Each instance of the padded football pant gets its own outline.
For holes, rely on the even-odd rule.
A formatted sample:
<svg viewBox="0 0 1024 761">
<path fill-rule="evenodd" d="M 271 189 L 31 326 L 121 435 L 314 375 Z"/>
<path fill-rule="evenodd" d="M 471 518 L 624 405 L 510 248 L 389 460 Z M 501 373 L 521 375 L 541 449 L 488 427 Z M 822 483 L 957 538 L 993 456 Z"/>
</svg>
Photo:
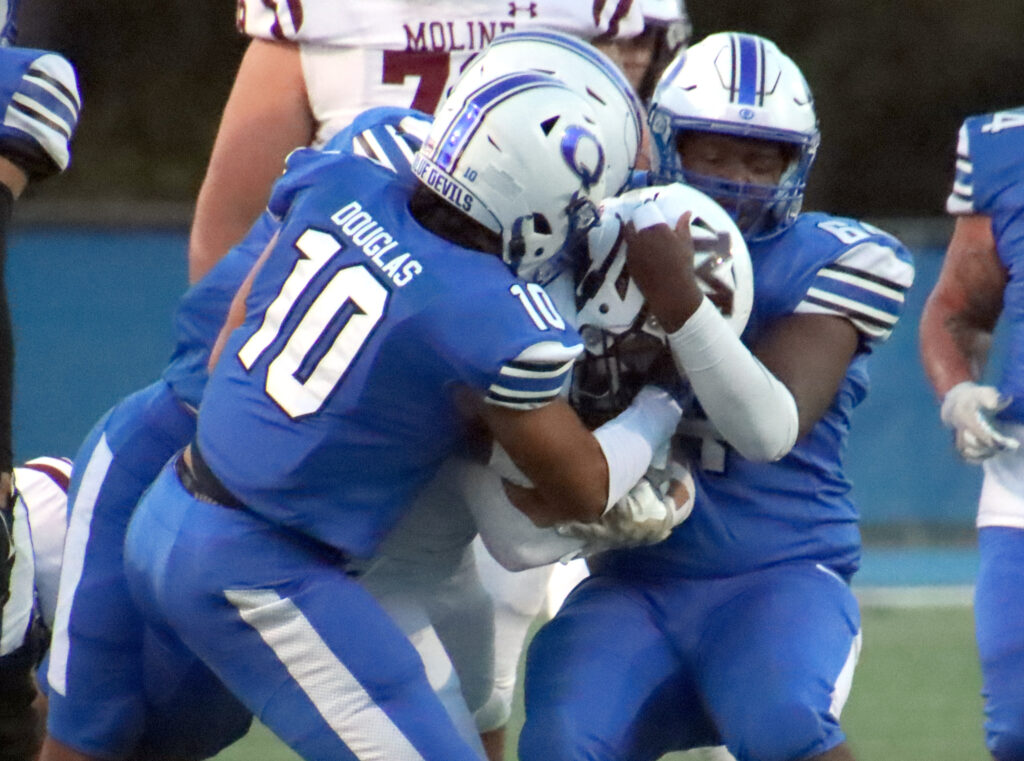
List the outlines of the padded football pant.
<svg viewBox="0 0 1024 761">
<path fill-rule="evenodd" d="M 717 579 L 660 578 L 621 578 L 597 573 L 579 584 L 553 619 L 541 628 L 529 647 L 525 685 L 526 722 L 520 737 L 519 753 L 521 761 L 653 761 L 668 752 L 724 743 L 739 761 L 793 761 L 823 753 L 845 741 L 837 718 L 849 692 L 860 643 L 858 604 L 846 583 L 831 571 L 809 562 L 787 564 L 737 576 Z"/>
<path fill-rule="evenodd" d="M 200 660 L 254 714 L 306 761 L 480 761 L 480 757 L 461 737 L 429 684 L 419 653 L 365 588 L 348 574 L 346 562 L 337 552 L 267 522 L 246 510 L 199 501 L 184 489 L 172 463 L 164 470 L 139 505 L 129 527 L 125 547 L 125 570 L 134 598 L 150 625 L 176 655 Z"/>
<path fill-rule="evenodd" d="M 979 529 L 980 566 L 976 583 L 975 606 L 976 632 L 983 679 L 986 743 L 989 750 L 998 761 L 1024 761 L 1024 585 L 1024 529 L 991 526 Z"/>
<path fill-rule="evenodd" d="M 170 457 L 193 437 L 195 417 L 180 404 L 165 382 L 159 381 L 125 398 L 101 419 L 87 437 L 75 458 L 68 498 L 70 517 L 65 547 L 57 612 L 47 670 L 49 703 L 48 732 L 59 741 L 81 752 L 106 758 L 119 758 L 148 747 L 147 757 L 196 757 L 208 749 L 193 746 L 183 718 L 193 710 L 187 671 L 166 675 L 169 684 L 180 685 L 179 705 L 165 693 L 156 704 L 142 687 L 147 662 L 162 650 L 161 642 L 148 636 L 125 584 L 122 555 L 126 527 L 139 499 Z M 232 730 L 239 737 L 248 728 L 248 717 L 236 720 Z"/>
</svg>

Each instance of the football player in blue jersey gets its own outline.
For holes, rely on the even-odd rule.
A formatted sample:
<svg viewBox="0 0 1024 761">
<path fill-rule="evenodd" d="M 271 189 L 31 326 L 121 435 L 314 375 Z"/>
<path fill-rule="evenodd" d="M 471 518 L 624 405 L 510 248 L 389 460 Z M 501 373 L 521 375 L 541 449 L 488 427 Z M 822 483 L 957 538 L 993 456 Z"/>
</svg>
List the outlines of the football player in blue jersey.
<svg viewBox="0 0 1024 761">
<path fill-rule="evenodd" d="M 79 451 L 71 490 L 73 507 L 66 565 L 50 663 L 51 708 L 50 733 L 43 758 L 122 757 L 134 748 L 146 749 L 176 747 L 145 721 L 148 705 L 137 687 L 143 654 L 141 627 L 125 587 L 121 571 L 120 538 L 139 495 L 157 473 L 161 464 L 190 438 L 195 424 L 190 410 L 197 407 L 206 376 L 204 370 L 215 331 L 224 318 L 229 299 L 278 224 L 265 216 L 249 238 L 186 295 L 175 318 L 179 339 L 173 360 L 158 383 L 127 398 L 99 422 Z M 590 48 L 560 34 L 520 34 L 515 41 L 505 40 L 496 58 L 490 49 L 477 59 L 474 74 L 507 71 L 511 58 L 503 53 L 508 48 L 526 44 L 546 68 L 562 76 L 587 81 L 592 104 L 611 110 L 619 107 L 639 112 L 639 107 L 615 92 L 616 78 L 605 80 L 594 66 L 604 67 Z M 412 179 L 409 161 L 430 124 L 427 116 L 403 109 L 376 109 L 364 115 L 327 145 L 328 151 L 354 153 Z M 624 182 L 639 144 L 639 127 L 622 130 L 636 119 L 618 112 L 599 116 L 601 123 L 617 124 L 622 139 L 606 147 L 606 171 L 613 188 Z M 172 738 L 182 735 L 181 727 L 171 727 Z M 186 683 L 180 692 L 188 703 Z"/>
<path fill-rule="evenodd" d="M 693 442 L 691 465 L 698 492 L 692 515 L 661 544 L 600 554 L 591 562 L 592 572 L 530 644 L 525 685 L 526 721 L 518 746 L 522 761 L 554 761 L 576 759 L 654 760 L 669 751 L 722 743 L 739 760 L 852 759 L 839 722 L 861 642 L 858 606 L 848 584 L 860 561 L 858 518 L 842 463 L 852 411 L 867 392 L 866 363 L 873 347 L 893 330 L 914 272 L 908 252 L 896 239 L 865 223 L 820 213 L 800 213 L 806 178 L 818 146 L 819 132 L 811 94 L 800 69 L 767 38 L 722 32 L 707 37 L 671 63 L 655 91 L 650 120 L 656 150 L 654 173 L 660 180 L 681 180 L 710 194 L 732 214 L 749 245 L 755 284 L 752 313 L 740 340 L 696 284 L 686 236 L 668 227 L 654 205 L 627 229 L 628 267 L 667 337 L 676 366 L 692 387 L 697 403 L 682 425 L 694 438 L 677 441 L 679 450 Z"/>
<path fill-rule="evenodd" d="M 667 392 L 648 389 L 629 412 L 592 434 L 558 395 L 581 345 L 538 282 L 556 274 L 565 246 L 596 219 L 592 200 L 604 192 L 602 136 L 588 101 L 551 76 L 533 71 L 502 76 L 445 102 L 413 163 L 414 181 L 405 180 L 387 166 L 351 156 L 311 151 L 294 155 L 269 204 L 283 225 L 233 304 L 230 333 L 203 393 L 195 441 L 165 468 L 133 514 L 125 542 L 125 567 L 133 594 L 172 656 L 194 658 L 217 675 L 240 701 L 304 758 L 325 759 L 377 752 L 390 758 L 476 759 L 476 752 L 459 737 L 426 680 L 419 655 L 350 573 L 353 559 L 368 557 L 439 466 L 463 442 L 462 413 L 468 407 L 533 483 L 533 497 L 519 504 L 537 524 L 597 519 L 644 474 L 653 452 L 676 425 L 675 402 Z"/>
<path fill-rule="evenodd" d="M 954 431 L 956 449 L 967 462 L 982 464 L 984 475 L 977 516 L 980 563 L 974 599 L 977 641 L 982 670 L 987 747 L 996 761 L 1021 761 L 1024 756 L 1024 645 L 1020 624 L 1024 617 L 1024 599 L 1019 582 L 1024 563 L 1024 377 L 1024 285 L 1021 211 L 1024 207 L 1024 107 L 969 117 L 960 129 L 955 178 L 945 209 L 957 218 L 938 280 L 927 300 L 920 325 L 920 343 L 924 368 L 941 402 L 941 420 Z M 983 380 L 994 329 L 1001 319 L 1007 332 L 1001 372 L 994 383 Z"/>
<path fill-rule="evenodd" d="M 13 476 L 13 444 L 11 424 L 14 376 L 14 342 L 3 274 L 6 251 L 6 235 L 15 202 L 30 181 L 36 181 L 61 173 L 70 161 L 70 142 L 77 123 L 81 103 L 76 75 L 70 63 L 56 52 L 14 47 L 16 1 L 0 3 L 0 107 L 4 108 L 0 128 L 0 611 L 4 607 L 15 561 L 13 540 L 16 494 Z M 0 759 L 29 759 L 38 749 L 37 719 L 31 704 L 36 691 L 31 675 L 35 664 L 20 651 L 11 652 L 0 648 Z"/>
</svg>

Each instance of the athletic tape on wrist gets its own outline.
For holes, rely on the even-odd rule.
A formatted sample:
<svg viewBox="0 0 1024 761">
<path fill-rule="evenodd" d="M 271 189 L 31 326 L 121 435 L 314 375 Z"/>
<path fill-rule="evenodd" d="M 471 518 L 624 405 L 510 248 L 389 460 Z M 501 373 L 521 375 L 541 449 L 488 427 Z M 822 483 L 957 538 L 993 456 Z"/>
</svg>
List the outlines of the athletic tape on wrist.
<svg viewBox="0 0 1024 761">
<path fill-rule="evenodd" d="M 635 209 L 632 215 L 632 220 L 635 228 L 638 232 L 653 226 L 660 224 L 667 224 L 667 221 L 656 203 L 652 202 L 645 202 Z"/>
</svg>

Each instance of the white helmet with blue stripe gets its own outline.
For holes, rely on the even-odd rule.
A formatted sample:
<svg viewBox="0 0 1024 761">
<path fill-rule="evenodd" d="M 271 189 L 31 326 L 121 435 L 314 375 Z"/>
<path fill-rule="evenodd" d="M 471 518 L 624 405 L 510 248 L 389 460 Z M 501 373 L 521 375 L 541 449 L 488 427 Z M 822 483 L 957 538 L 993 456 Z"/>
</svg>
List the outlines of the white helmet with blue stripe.
<svg viewBox="0 0 1024 761">
<path fill-rule="evenodd" d="M 654 175 L 661 181 L 683 181 L 698 188 L 723 204 L 735 217 L 748 241 L 775 235 L 793 223 L 801 208 L 808 174 L 819 146 L 820 136 L 811 92 L 799 67 L 770 40 L 755 35 L 727 32 L 712 34 L 683 53 L 667 69 L 656 88 L 650 110 L 650 124 L 654 146 Z M 777 185 L 769 186 L 736 182 L 688 171 L 683 167 L 679 152 L 679 135 L 690 131 L 715 133 L 782 143 L 790 147 L 790 161 Z"/>
<path fill-rule="evenodd" d="M 543 283 L 557 275 L 577 240 L 596 222 L 596 203 L 607 194 L 606 152 L 603 135 L 589 100 L 555 77 L 534 70 L 500 75 L 472 89 L 457 86 L 437 110 L 433 126 L 412 164 L 414 173 L 428 188 L 465 214 L 502 238 L 502 258 L 520 278 Z"/>
<path fill-rule="evenodd" d="M 604 138 L 606 186 L 609 195 L 619 192 L 625 185 L 635 165 L 641 145 L 646 113 L 634 90 L 619 67 L 603 52 L 576 37 L 555 30 L 510 31 L 497 36 L 484 51 L 473 59 L 450 92 L 449 97 L 463 97 L 465 93 L 503 75 L 528 71 L 540 72 L 557 78 L 586 99 L 592 108 Z"/>
</svg>

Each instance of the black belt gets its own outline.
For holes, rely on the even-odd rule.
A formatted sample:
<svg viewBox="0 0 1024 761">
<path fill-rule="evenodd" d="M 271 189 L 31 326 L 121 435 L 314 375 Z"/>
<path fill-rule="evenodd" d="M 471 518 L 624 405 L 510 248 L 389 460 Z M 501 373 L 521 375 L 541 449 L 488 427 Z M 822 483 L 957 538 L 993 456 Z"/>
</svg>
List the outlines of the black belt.
<svg viewBox="0 0 1024 761">
<path fill-rule="evenodd" d="M 213 473 L 203 459 L 194 441 L 188 448 L 190 452 L 191 466 L 186 461 L 183 452 L 176 461 L 176 472 L 184 488 L 195 498 L 201 501 L 226 507 L 238 509 L 246 506 L 228 490 Z"/>
</svg>

